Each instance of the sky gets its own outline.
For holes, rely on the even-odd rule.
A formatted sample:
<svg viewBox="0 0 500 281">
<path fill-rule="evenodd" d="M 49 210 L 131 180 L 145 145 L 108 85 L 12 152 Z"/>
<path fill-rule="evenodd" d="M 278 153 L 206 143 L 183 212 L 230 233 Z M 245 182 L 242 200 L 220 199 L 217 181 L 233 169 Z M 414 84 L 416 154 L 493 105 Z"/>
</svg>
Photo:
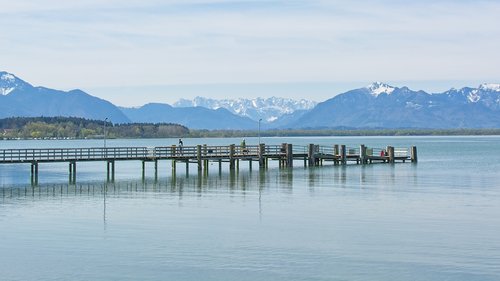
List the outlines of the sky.
<svg viewBox="0 0 500 281">
<path fill-rule="evenodd" d="M 77 88 L 121 106 L 139 106 L 149 102 L 173 103 L 179 99 L 200 96 L 212 98 L 265 97 L 275 96 L 322 101 L 351 89 L 363 87 L 375 81 L 437 93 L 452 88 L 500 82 L 500 1 L 446 0 L 369 0 L 350 1 L 326 0 L 94 0 L 79 1 L 57 0 L 0 0 L 0 70 L 9 72 L 34 85 L 66 90 Z"/>
</svg>

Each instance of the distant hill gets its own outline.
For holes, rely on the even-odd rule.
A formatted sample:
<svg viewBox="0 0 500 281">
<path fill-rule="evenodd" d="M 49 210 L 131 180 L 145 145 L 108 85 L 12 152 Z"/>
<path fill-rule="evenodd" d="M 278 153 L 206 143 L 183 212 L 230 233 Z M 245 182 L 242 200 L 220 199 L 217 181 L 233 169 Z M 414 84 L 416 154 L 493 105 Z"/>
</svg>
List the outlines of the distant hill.
<svg viewBox="0 0 500 281">
<path fill-rule="evenodd" d="M 443 93 L 435 94 L 430 94 L 423 91 L 413 91 L 406 87 L 399 88 L 381 83 L 373 83 L 367 87 L 354 90 L 338 95 L 324 102 L 320 103 L 313 109 L 289 124 L 289 128 L 337 128 L 341 127 L 366 128 L 500 128 L 500 84 L 484 84 L 476 88 L 452 89 Z"/>
<path fill-rule="evenodd" d="M 73 90 L 68 92 L 51 89 L 43 87 L 35 87 L 12 74 L 5 72 L 0 72 L 0 118 L 13 117 L 63 116 L 70 117 L 78 117 L 103 120 L 106 118 L 111 121 L 117 123 L 126 123 L 130 121 L 116 106 L 109 102 L 90 95 L 80 90 Z"/>
<path fill-rule="evenodd" d="M 151 103 L 138 108 L 120 108 L 128 118 L 134 122 L 171 122 L 181 124 L 192 129 L 222 129 L 243 130 L 254 129 L 258 127 L 257 122 L 247 118 L 235 115 L 225 109 L 221 108 L 214 110 L 201 107 L 196 107 L 176 108 L 167 104 Z"/>
</svg>

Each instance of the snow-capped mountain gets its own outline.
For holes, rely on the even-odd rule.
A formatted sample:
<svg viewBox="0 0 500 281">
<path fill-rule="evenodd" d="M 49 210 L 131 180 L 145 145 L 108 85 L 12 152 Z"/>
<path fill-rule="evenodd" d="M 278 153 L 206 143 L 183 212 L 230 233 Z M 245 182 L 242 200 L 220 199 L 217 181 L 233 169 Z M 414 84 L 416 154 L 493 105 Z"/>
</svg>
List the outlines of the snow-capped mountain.
<svg viewBox="0 0 500 281">
<path fill-rule="evenodd" d="M 13 74 L 5 72 L 1 71 L 3 72 L 0 72 L 0 95 L 6 96 L 16 89 L 25 89 L 28 87 L 32 87 L 31 85 L 13 75 Z"/>
<path fill-rule="evenodd" d="M 213 109 L 224 108 L 237 115 L 247 117 L 253 120 L 257 121 L 261 119 L 265 122 L 270 123 L 285 115 L 301 110 L 308 110 L 312 108 L 317 104 L 316 102 L 303 99 L 299 100 L 295 100 L 287 98 L 272 97 L 268 98 L 245 99 L 241 98 L 237 99 L 227 99 L 219 100 L 201 97 L 197 97 L 192 100 L 182 99 L 172 105 L 175 107 L 193 107 L 198 106 Z"/>
<path fill-rule="evenodd" d="M 80 90 L 62 91 L 41 87 L 35 87 L 10 73 L 4 72 L 0 72 L 0 118 L 11 117 L 65 116 L 70 117 L 78 117 L 103 120 L 106 118 L 114 122 L 125 123 L 130 121 L 118 108 L 109 102 L 90 95 Z"/>
<path fill-rule="evenodd" d="M 500 128 L 500 84 L 483 84 L 476 88 L 452 89 L 442 93 L 436 93 L 430 94 L 423 91 L 414 91 L 405 86 L 400 88 L 377 82 L 363 88 L 352 90 L 334 97 L 324 102 L 320 103 L 313 109 L 302 116 L 288 126 L 295 128 L 342 127 L 350 127 L 359 128 L 363 127 L 396 128 L 408 127 L 419 128 Z"/>
</svg>

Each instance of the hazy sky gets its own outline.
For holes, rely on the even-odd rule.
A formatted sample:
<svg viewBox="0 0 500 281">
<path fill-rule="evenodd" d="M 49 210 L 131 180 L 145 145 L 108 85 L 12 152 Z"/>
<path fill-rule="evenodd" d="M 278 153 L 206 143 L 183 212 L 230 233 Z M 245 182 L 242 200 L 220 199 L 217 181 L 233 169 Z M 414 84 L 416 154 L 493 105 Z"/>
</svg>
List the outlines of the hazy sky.
<svg viewBox="0 0 500 281">
<path fill-rule="evenodd" d="M 441 91 L 452 87 L 475 86 L 484 82 L 500 82 L 500 1 L 436 0 L 405 1 L 387 0 L 354 1 L 320 0 L 263 1 L 259 0 L 93 0 L 78 1 L 58 0 L 0 0 L 0 69 L 13 73 L 33 84 L 64 90 L 79 88 L 120 105 L 141 105 L 151 101 L 172 103 L 180 98 L 190 98 L 198 95 L 217 98 L 231 97 L 281 96 L 322 101 L 348 89 L 362 87 L 373 81 L 385 81 L 397 86 L 407 85 L 414 89 Z"/>
</svg>

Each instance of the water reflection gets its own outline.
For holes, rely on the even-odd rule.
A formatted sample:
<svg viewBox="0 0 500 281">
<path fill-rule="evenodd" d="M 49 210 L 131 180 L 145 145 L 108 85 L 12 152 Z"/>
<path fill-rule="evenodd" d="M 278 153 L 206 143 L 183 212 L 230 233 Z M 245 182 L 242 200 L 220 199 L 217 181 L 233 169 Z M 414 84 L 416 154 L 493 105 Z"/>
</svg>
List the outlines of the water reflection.
<svg viewBox="0 0 500 281">
<path fill-rule="evenodd" d="M 250 171 L 233 171 L 225 173 L 211 174 L 200 172 L 195 176 L 173 176 L 162 180 L 152 179 L 146 179 L 138 181 L 92 182 L 86 182 L 74 184 L 45 184 L 34 187 L 30 186 L 20 186 L 0 187 L 0 192 L 4 201 L 10 198 L 29 197 L 37 199 L 56 197 L 87 196 L 102 196 L 104 203 L 109 195 L 117 196 L 122 195 L 133 196 L 137 194 L 154 192 L 155 193 L 171 193 L 181 198 L 186 194 L 195 194 L 199 196 L 216 192 L 243 196 L 248 193 L 258 193 L 260 198 L 266 189 L 277 189 L 280 193 L 291 194 L 295 188 L 306 187 L 310 190 L 326 187 L 335 187 L 339 188 L 364 186 L 375 181 L 383 181 L 388 184 L 394 183 L 396 179 L 396 173 L 394 167 L 388 165 L 384 175 L 376 175 L 371 167 L 359 167 L 332 166 L 328 167 L 315 167 L 307 169 L 293 168 Z M 416 169 L 412 168 L 412 174 L 409 178 L 413 181 L 417 178 Z"/>
</svg>

